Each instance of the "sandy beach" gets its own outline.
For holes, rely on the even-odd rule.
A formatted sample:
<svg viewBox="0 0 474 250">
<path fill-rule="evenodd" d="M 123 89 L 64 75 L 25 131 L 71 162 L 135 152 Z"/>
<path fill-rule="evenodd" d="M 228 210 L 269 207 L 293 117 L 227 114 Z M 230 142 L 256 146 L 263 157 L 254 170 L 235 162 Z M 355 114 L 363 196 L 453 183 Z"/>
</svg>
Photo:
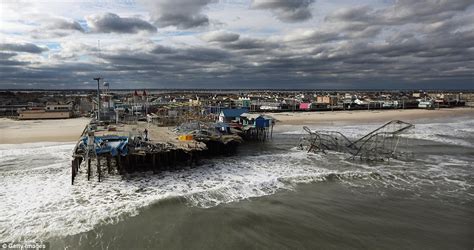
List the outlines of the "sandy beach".
<svg viewBox="0 0 474 250">
<path fill-rule="evenodd" d="M 412 122 L 417 120 L 467 116 L 472 116 L 474 120 L 474 109 L 470 108 L 458 108 L 454 109 L 426 110 L 419 109 L 407 110 L 391 110 L 369 111 L 362 110 L 354 111 L 342 111 L 332 112 L 328 111 L 322 112 L 294 112 L 274 113 L 268 114 L 278 120 L 276 129 L 278 132 L 278 125 L 296 125 L 319 124 L 346 124 L 355 122 L 360 124 L 369 123 L 381 123 L 396 119 Z M 20 121 L 3 118 L 0 121 L 0 144 L 9 144 L 39 142 L 63 142 L 76 141 L 90 119 L 86 118 L 65 119 L 57 120 L 42 120 Z"/>
<path fill-rule="evenodd" d="M 368 111 L 364 110 L 348 111 L 340 111 L 332 112 L 328 111 L 320 112 L 298 112 L 270 113 L 267 114 L 277 119 L 277 124 L 288 125 L 322 124 L 344 124 L 356 122 L 359 123 L 378 123 L 387 122 L 391 120 L 402 120 L 412 122 L 417 120 L 443 118 L 450 117 L 471 116 L 474 120 L 474 109 L 470 108 L 455 108 L 451 109 L 427 110 L 421 109 L 399 110 L 382 110 Z"/>
<path fill-rule="evenodd" d="M 44 142 L 72 142 L 77 141 L 85 127 L 91 119 L 87 118 L 62 119 L 52 120 L 33 120 L 21 121 L 2 118 L 0 120 L 0 144 L 14 144 L 21 143 Z"/>
</svg>

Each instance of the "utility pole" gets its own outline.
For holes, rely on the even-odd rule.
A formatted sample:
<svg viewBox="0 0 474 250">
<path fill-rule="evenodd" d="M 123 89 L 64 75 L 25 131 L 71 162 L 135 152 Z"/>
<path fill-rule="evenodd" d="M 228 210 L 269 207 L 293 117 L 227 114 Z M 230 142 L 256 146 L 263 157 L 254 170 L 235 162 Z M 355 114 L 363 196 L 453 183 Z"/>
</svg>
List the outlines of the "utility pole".
<svg viewBox="0 0 474 250">
<path fill-rule="evenodd" d="M 97 78 L 92 78 L 97 81 L 97 100 L 98 102 L 97 101 L 98 106 L 97 115 L 97 119 L 100 123 L 100 80 L 103 78 L 99 77 L 95 77 Z"/>
<path fill-rule="evenodd" d="M 95 78 L 92 78 L 97 81 L 97 103 L 98 107 L 97 112 L 97 121 L 100 122 L 100 80 L 103 79 L 99 76 Z M 100 40 L 98 40 L 98 56 L 100 59 Z"/>
</svg>

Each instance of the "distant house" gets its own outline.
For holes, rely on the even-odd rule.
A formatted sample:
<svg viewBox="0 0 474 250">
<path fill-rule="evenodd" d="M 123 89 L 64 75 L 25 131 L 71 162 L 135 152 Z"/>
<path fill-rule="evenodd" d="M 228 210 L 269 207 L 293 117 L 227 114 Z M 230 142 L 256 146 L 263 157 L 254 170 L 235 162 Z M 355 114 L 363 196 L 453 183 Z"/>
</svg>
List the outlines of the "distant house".
<svg viewBox="0 0 474 250">
<path fill-rule="evenodd" d="M 249 98 L 243 98 L 239 97 L 239 101 L 241 102 L 240 104 L 242 108 L 250 108 L 251 104 L 251 99 Z"/>
<path fill-rule="evenodd" d="M 319 104 L 321 104 L 336 105 L 337 103 L 337 98 L 333 96 L 317 96 L 317 101 L 315 101 Z"/>
<path fill-rule="evenodd" d="M 270 111 L 275 110 L 280 110 L 281 108 L 281 104 L 279 103 L 274 103 L 268 102 L 264 104 L 263 103 L 260 107 L 260 110 L 266 110 Z"/>
<path fill-rule="evenodd" d="M 31 108 L 24 110 L 19 111 L 18 119 L 23 120 L 46 119 L 58 119 L 71 118 L 73 115 L 73 101 L 66 104 L 56 103 L 47 103 L 45 108 Z"/>
<path fill-rule="evenodd" d="M 47 111 L 72 111 L 73 107 L 73 103 L 71 102 L 67 104 L 53 103 L 47 103 L 45 109 Z"/>
<path fill-rule="evenodd" d="M 434 106 L 434 102 L 430 100 L 420 100 L 418 106 L 418 108 L 427 108 L 425 109 L 433 108 Z"/>
<path fill-rule="evenodd" d="M 60 110 L 48 111 L 44 109 L 28 109 L 30 110 L 25 110 L 19 111 L 19 114 L 18 119 L 23 120 L 45 119 L 60 119 L 71 118 L 72 116 L 72 112 L 70 111 L 64 110 Z"/>
<path fill-rule="evenodd" d="M 240 108 L 242 109 L 222 109 L 219 115 L 219 122 L 230 122 L 234 120 L 236 120 L 244 113 L 248 112 L 248 109 Z"/>
</svg>

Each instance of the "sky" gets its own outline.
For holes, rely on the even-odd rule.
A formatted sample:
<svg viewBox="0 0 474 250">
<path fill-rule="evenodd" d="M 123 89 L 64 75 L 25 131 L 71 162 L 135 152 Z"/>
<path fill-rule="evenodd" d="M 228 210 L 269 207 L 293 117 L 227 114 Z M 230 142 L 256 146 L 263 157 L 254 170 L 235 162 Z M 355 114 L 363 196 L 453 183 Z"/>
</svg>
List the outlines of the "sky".
<svg viewBox="0 0 474 250">
<path fill-rule="evenodd" d="M 113 89 L 164 88 L 246 89 L 252 88 L 263 89 L 275 88 L 294 89 L 474 89 L 474 0 L 223 0 L 62 0 L 54 1 L 44 0 L 28 1 L 0 0 L 0 89 L 89 89 L 97 87 L 93 77 L 101 76 Z"/>
</svg>

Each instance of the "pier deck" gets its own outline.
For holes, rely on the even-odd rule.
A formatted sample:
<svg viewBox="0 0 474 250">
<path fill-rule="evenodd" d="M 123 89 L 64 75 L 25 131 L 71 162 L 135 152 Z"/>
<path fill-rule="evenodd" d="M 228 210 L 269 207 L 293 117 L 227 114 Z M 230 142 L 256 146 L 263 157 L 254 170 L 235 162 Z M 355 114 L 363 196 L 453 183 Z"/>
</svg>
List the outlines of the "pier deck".
<svg viewBox="0 0 474 250">
<path fill-rule="evenodd" d="M 143 122 L 139 122 L 136 124 L 124 124 L 112 125 L 115 130 L 111 131 L 103 127 L 99 127 L 95 132 L 96 137 L 97 136 L 114 135 L 130 137 L 131 136 L 139 136 L 144 138 L 144 132 L 146 128 L 148 132 L 147 141 L 150 144 L 164 144 L 173 145 L 174 148 L 186 150 L 189 149 L 200 149 L 204 150 L 206 147 L 206 145 L 193 139 L 194 140 L 180 141 L 178 138 L 178 134 L 172 131 L 172 127 L 160 127 Z"/>
</svg>

